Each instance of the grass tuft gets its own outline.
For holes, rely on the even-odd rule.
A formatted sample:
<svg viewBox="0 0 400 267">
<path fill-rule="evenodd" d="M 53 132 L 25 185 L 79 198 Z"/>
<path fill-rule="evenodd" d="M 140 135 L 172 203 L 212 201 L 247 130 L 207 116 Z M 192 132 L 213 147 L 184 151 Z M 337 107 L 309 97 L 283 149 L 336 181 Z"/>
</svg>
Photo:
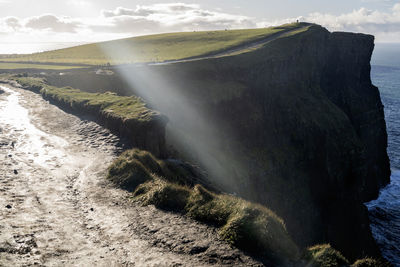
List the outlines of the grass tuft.
<svg viewBox="0 0 400 267">
<path fill-rule="evenodd" d="M 392 266 L 391 264 L 385 261 L 373 259 L 371 258 L 366 258 L 358 260 L 351 265 L 351 267 L 388 267 Z"/>
<path fill-rule="evenodd" d="M 219 227 L 223 226 L 227 223 L 230 216 L 234 212 L 239 200 L 240 199 L 232 197 L 225 195 L 218 195 L 210 192 L 200 185 L 196 185 L 193 189 L 187 203 L 186 208 L 187 215 L 191 217 L 196 220 Z"/>
<path fill-rule="evenodd" d="M 297 256 L 297 248 L 288 234 L 282 220 L 266 207 L 245 201 L 238 201 L 234 207 L 234 212 L 230 214 L 228 221 L 221 229 L 220 233 L 222 237 L 238 247 L 268 258 L 277 259 L 292 259 Z"/>
<path fill-rule="evenodd" d="M 319 245 L 316 245 L 309 248 L 307 250 L 304 257 L 309 262 L 308 266 L 317 267 L 332 267 L 349 266 L 348 260 L 338 251 L 333 248 L 328 244 L 323 244 Z"/>
<path fill-rule="evenodd" d="M 136 199 L 140 201 L 145 205 L 153 205 L 158 208 L 170 211 L 183 212 L 185 208 L 188 198 L 190 194 L 190 190 L 186 187 L 175 184 L 169 183 L 156 177 L 155 176 L 153 180 L 146 183 L 140 185 L 133 194 Z"/>
<path fill-rule="evenodd" d="M 129 191 L 134 191 L 138 185 L 142 184 L 152 179 L 151 173 L 149 171 L 139 160 L 133 158 L 129 158 L 124 155 L 113 162 L 113 164 L 109 167 L 108 174 L 108 178 L 115 183 L 121 187 Z"/>
</svg>

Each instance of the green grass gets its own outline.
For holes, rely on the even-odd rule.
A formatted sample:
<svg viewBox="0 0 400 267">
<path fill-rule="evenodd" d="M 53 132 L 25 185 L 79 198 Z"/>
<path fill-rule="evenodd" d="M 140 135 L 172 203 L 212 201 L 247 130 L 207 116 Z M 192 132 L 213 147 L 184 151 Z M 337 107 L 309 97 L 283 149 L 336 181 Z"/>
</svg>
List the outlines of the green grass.
<svg viewBox="0 0 400 267">
<path fill-rule="evenodd" d="M 187 200 L 190 195 L 191 191 L 188 187 L 182 186 L 178 184 L 168 182 L 154 175 L 153 178 L 147 182 L 139 185 L 133 193 L 136 200 L 140 201 L 145 205 L 154 205 L 158 208 L 170 211 L 183 212 L 187 203 Z"/>
<path fill-rule="evenodd" d="M 320 245 L 316 245 L 307 249 L 304 257 L 308 262 L 307 266 L 316 267 L 334 267 L 349 266 L 349 261 L 338 251 L 333 248 L 328 244 L 322 244 Z"/>
<path fill-rule="evenodd" d="M 153 156 L 150 152 L 137 149 L 132 149 L 124 152 L 117 158 L 109 168 L 109 179 L 127 189 L 130 191 L 135 191 L 136 186 L 140 184 L 135 181 L 139 175 L 146 181 L 151 180 L 151 176 L 154 175 L 166 178 L 169 181 L 184 186 L 193 187 L 196 183 L 196 177 L 201 175 L 191 166 L 180 161 L 159 160 Z"/>
<path fill-rule="evenodd" d="M 53 70 L 62 70 L 73 69 L 84 68 L 83 66 L 79 66 L 59 65 L 52 65 L 40 64 L 20 63 L 0 62 L 0 69 L 7 70 L 26 69 L 34 69 Z"/>
<path fill-rule="evenodd" d="M 174 168 L 169 164 L 157 159 L 148 152 L 135 149 L 125 152 L 110 165 L 108 175 L 109 179 L 133 192 L 134 199 L 146 205 L 151 204 L 161 209 L 183 213 L 196 220 L 218 227 L 220 236 L 233 245 L 273 262 L 296 261 L 299 255 L 298 249 L 287 232 L 283 221 L 270 210 L 263 206 L 249 202 L 233 196 L 214 193 L 199 185 L 192 186 L 190 181 L 182 180 L 182 170 Z"/>
<path fill-rule="evenodd" d="M 60 88 L 48 85 L 45 80 L 41 78 L 23 77 L 13 77 L 13 79 L 23 86 L 35 91 L 40 92 L 43 96 L 57 101 L 74 108 L 83 108 L 87 111 L 96 110 L 102 113 L 106 113 L 112 116 L 118 117 L 124 120 L 133 119 L 139 121 L 150 121 L 154 116 L 158 116 L 159 113 L 148 108 L 141 98 L 133 96 L 128 97 L 126 96 L 119 96 L 114 93 L 107 92 L 105 93 L 91 93 L 83 92 L 77 89 L 66 87 Z"/>
<path fill-rule="evenodd" d="M 184 32 L 153 35 L 136 37 L 112 41 L 83 45 L 75 47 L 27 55 L 12 56 L 2 60 L 12 61 L 43 62 L 98 65 L 109 63 L 112 64 L 119 64 L 143 62 L 162 61 L 195 57 L 226 50 L 230 48 L 265 38 L 273 34 L 286 30 L 297 29 L 301 24 L 288 24 L 277 27 L 256 29 L 238 30 L 193 32 Z"/>
<path fill-rule="evenodd" d="M 333 248 L 328 244 L 320 244 L 307 248 L 303 256 L 303 260 L 306 262 L 305 266 L 312 267 L 388 267 L 393 266 L 385 260 L 381 259 L 366 258 L 357 260 L 352 264 L 350 265 L 349 261 L 338 251 Z"/>
<path fill-rule="evenodd" d="M 351 267 L 391 267 L 392 265 L 386 261 L 382 260 L 378 260 L 370 258 L 366 258 L 358 260 L 351 265 Z"/>
</svg>

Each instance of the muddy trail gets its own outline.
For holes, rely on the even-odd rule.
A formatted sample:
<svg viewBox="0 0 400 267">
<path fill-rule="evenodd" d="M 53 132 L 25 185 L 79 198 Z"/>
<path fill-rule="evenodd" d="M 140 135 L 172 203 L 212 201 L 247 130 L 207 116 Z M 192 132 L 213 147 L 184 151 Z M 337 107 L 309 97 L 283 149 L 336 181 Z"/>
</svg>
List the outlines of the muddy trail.
<svg viewBox="0 0 400 267">
<path fill-rule="evenodd" d="M 42 99 L 40 95 L 4 84 L 0 97 L 0 266 L 204 266 L 260 266 L 261 264 L 218 238 L 217 229 L 197 223 L 183 216 L 158 210 L 152 206 L 144 207 L 131 201 L 128 193 L 113 186 L 105 178 L 106 168 L 123 148 L 119 139 L 107 130 L 94 123 L 66 113 Z"/>
</svg>

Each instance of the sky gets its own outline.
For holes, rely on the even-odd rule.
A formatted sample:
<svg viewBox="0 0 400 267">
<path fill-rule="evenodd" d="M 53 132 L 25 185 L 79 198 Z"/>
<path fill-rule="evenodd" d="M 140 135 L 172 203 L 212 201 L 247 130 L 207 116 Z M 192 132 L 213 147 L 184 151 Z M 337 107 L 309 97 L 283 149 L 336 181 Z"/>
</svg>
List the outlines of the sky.
<svg viewBox="0 0 400 267">
<path fill-rule="evenodd" d="M 347 31 L 368 33 L 375 35 L 377 43 L 400 43 L 400 0 L 337 0 L 333 1 L 321 0 L 219 0 L 186 1 L 178 2 L 174 1 L 152 0 L 142 1 L 136 0 L 0 0 L 0 54 L 8 53 L 29 53 L 52 49 L 56 49 L 83 43 L 88 43 L 148 34 L 181 31 L 193 31 L 268 27 L 298 20 L 320 24 L 332 31 Z"/>
</svg>

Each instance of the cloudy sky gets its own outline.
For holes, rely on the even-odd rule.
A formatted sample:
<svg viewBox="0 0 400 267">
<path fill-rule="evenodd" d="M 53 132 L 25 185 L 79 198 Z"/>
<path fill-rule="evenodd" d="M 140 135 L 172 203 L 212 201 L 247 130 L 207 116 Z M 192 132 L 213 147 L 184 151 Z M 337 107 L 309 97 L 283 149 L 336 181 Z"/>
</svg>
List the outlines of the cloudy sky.
<svg viewBox="0 0 400 267">
<path fill-rule="evenodd" d="M 375 34 L 377 42 L 400 42 L 400 0 L 338 0 L 334 1 L 322 0 L 222 0 L 218 1 L 212 0 L 173 2 L 175 1 L 151 0 L 144 1 L 136 0 L 14 0 L 0 0 L 0 53 L 27 53 L 70 46 L 78 43 L 93 42 L 147 34 L 177 31 L 185 31 L 219 29 L 251 28 L 271 26 L 293 21 L 297 19 L 320 24 L 333 31 L 350 31 Z"/>
</svg>

